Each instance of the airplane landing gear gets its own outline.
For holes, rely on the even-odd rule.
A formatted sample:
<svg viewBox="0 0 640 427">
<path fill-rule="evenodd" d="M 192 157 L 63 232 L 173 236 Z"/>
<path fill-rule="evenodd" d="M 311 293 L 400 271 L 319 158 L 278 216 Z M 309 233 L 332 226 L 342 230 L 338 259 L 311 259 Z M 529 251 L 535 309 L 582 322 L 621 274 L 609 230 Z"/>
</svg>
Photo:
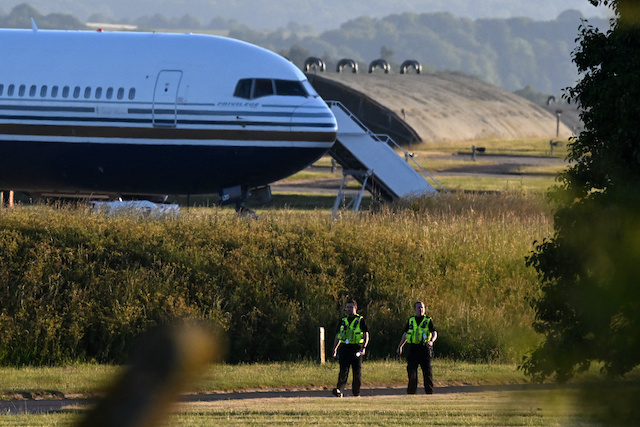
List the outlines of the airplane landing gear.
<svg viewBox="0 0 640 427">
<path fill-rule="evenodd" d="M 255 213 L 246 207 L 247 202 L 252 193 L 246 186 L 237 186 L 235 187 L 225 189 L 220 192 L 220 204 L 222 205 L 235 204 L 235 211 L 238 216 L 256 219 L 258 218 Z"/>
<path fill-rule="evenodd" d="M 236 213 L 239 217 L 254 219 L 259 219 L 255 212 L 251 210 L 246 207 L 247 200 L 248 200 L 251 193 L 246 187 L 242 187 L 241 192 L 241 197 L 237 202 L 235 207 Z"/>
<path fill-rule="evenodd" d="M 241 208 L 236 207 L 236 213 L 239 217 L 253 219 L 259 219 L 258 215 L 253 211 L 245 207 L 239 207 Z"/>
</svg>

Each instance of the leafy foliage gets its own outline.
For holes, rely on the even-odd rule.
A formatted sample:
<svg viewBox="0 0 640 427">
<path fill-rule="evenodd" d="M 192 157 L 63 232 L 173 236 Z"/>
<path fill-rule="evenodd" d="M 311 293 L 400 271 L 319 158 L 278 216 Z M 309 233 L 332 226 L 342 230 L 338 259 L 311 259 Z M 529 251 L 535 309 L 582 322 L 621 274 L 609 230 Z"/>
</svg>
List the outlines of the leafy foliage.
<svg viewBox="0 0 640 427">
<path fill-rule="evenodd" d="M 447 11 L 455 14 L 460 13 L 473 18 L 492 16 L 528 16 L 538 20 L 552 18 L 568 8 L 579 8 L 582 12 L 590 16 L 598 12 L 588 5 L 576 5 L 575 0 L 537 0 L 534 4 L 527 0 L 495 0 L 479 2 L 470 2 L 466 0 L 431 0 L 427 2 L 409 2 L 405 0 L 359 0 L 346 2 L 341 0 L 325 0 L 321 2 L 301 2 L 297 0 L 279 0 L 268 2 L 261 0 L 152 0 L 85 0 L 81 1 L 57 0 L 28 0 L 28 3 L 40 10 L 63 11 L 81 18 L 98 14 L 114 23 L 134 22 L 137 18 L 152 14 L 164 15 L 170 22 L 173 18 L 187 14 L 198 17 L 205 23 L 221 17 L 225 19 L 238 21 L 251 28 L 273 30 L 288 26 L 292 21 L 321 30 L 332 28 L 346 21 L 365 15 L 378 18 L 394 13 L 412 12 L 417 13 L 430 13 L 438 11 Z M 25 0 L 3 0 L 2 5 L 6 11 L 26 1 Z M 108 22 L 104 20 L 96 21 L 90 19 L 91 22 Z"/>
<path fill-rule="evenodd" d="M 44 29 L 72 29 L 76 30 L 87 29 L 85 25 L 76 18 L 70 15 L 54 13 L 47 15 L 43 15 L 32 7 L 25 3 L 14 8 L 8 15 L 4 16 L 0 12 L 0 28 L 31 28 L 30 18 L 34 18 L 38 27 Z"/>
<path fill-rule="evenodd" d="M 605 34 L 586 23 L 581 27 L 580 47 L 574 52 L 574 60 L 584 78 L 566 95 L 582 104 L 585 130 L 570 144 L 568 157 L 573 166 L 560 176 L 560 183 L 550 195 L 558 207 L 555 217 L 555 232 L 553 238 L 545 239 L 528 258 L 528 263 L 536 268 L 543 283 L 542 294 L 534 303 L 536 314 L 535 329 L 546 336 L 546 341 L 529 356 L 522 367 L 527 374 L 540 381 L 553 374 L 557 381 L 566 381 L 578 372 L 588 368 L 593 361 L 602 362 L 604 371 L 613 376 L 625 374 L 640 363 L 640 277 L 638 273 L 640 254 L 640 145 L 638 126 L 640 119 L 640 23 L 621 12 L 621 6 L 634 5 L 627 0 L 609 1 L 618 15 L 616 25 Z"/>
<path fill-rule="evenodd" d="M 439 205 L 417 203 L 388 213 L 352 216 L 333 222 L 327 214 L 269 213 L 255 223 L 215 210 L 162 221 L 131 217 L 107 217 L 65 209 L 55 210 L 40 206 L 0 210 L 0 364 L 62 364 L 75 361 L 124 362 L 137 337 L 152 326 L 186 318 L 210 322 L 224 330 L 229 342 L 229 362 L 313 359 L 317 353 L 317 326 L 324 326 L 330 343 L 348 295 L 356 298 L 372 332 L 370 357 L 378 358 L 392 356 L 415 299 L 424 299 L 440 333 L 437 354 L 457 359 L 510 362 L 522 356 L 536 338 L 531 328 L 532 312 L 523 301 L 537 287 L 534 271 L 521 263 L 531 239 L 548 231 L 548 217 L 535 208 L 527 210 L 514 198 L 497 205 L 497 213 L 475 200 L 443 199 Z"/>
<path fill-rule="evenodd" d="M 416 59 L 425 67 L 441 70 L 453 70 L 479 77 L 488 82 L 512 90 L 520 89 L 528 85 L 548 93 L 556 93 L 577 80 L 578 76 L 570 57 L 582 15 L 578 12 L 566 11 L 553 21 L 543 22 L 525 18 L 469 20 L 446 13 L 417 14 L 407 13 L 376 19 L 361 17 L 344 23 L 338 29 L 328 30 L 318 35 L 301 36 L 282 31 L 268 32 L 245 28 L 238 28 L 231 31 L 228 35 L 281 52 L 290 57 L 286 50 L 293 48 L 308 50 L 312 56 L 322 57 L 330 70 L 335 70 L 335 64 L 342 58 L 347 57 L 359 62 L 359 69 L 366 69 L 371 61 L 383 55 L 392 65 L 392 69 L 398 72 L 400 63 L 407 59 Z M 601 28 L 608 28 L 608 21 L 596 18 L 594 24 Z M 302 68 L 303 63 L 294 62 Z"/>
</svg>

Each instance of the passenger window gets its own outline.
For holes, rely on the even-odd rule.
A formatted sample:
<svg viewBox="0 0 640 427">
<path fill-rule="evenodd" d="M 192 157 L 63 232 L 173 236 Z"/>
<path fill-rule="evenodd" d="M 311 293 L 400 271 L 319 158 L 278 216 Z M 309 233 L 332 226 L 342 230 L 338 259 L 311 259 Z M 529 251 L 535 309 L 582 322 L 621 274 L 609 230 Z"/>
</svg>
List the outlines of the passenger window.
<svg viewBox="0 0 640 427">
<path fill-rule="evenodd" d="M 124 87 L 123 89 L 122 87 L 118 89 L 117 95 L 117 99 L 122 100 L 124 96 Z"/>
<path fill-rule="evenodd" d="M 107 90 L 106 94 L 106 98 L 108 99 L 112 99 L 113 95 L 113 88 L 111 87 L 110 86 Z"/>
<path fill-rule="evenodd" d="M 4 85 L 2 84 L 0 84 L 0 97 L 3 93 L 4 89 Z"/>
<path fill-rule="evenodd" d="M 80 95 L 81 89 L 79 86 L 77 86 L 74 88 L 73 97 L 77 99 Z"/>
<path fill-rule="evenodd" d="M 95 97 L 96 99 L 100 99 L 102 94 L 102 89 L 101 87 L 97 87 L 95 93 Z"/>
<path fill-rule="evenodd" d="M 46 85 L 43 85 L 41 88 L 40 93 L 40 97 L 46 97 L 48 88 Z"/>
<path fill-rule="evenodd" d="M 62 94 L 63 98 L 68 98 L 69 96 L 70 89 L 69 86 L 65 86 L 63 89 Z"/>
<path fill-rule="evenodd" d="M 25 95 L 26 87 L 25 85 L 21 85 L 19 87 L 18 94 L 21 98 L 22 97 Z"/>
<path fill-rule="evenodd" d="M 273 95 L 274 92 L 273 88 L 273 84 L 272 80 L 268 79 L 256 79 L 255 82 L 253 94 L 253 98 L 257 98 L 270 95 Z"/>
<path fill-rule="evenodd" d="M 12 84 L 8 86 L 7 96 L 13 96 L 15 90 L 15 86 L 16 85 Z"/>
<path fill-rule="evenodd" d="M 234 92 L 234 96 L 246 99 L 251 99 L 251 91 L 253 79 L 241 79 L 238 83 Z"/>
<path fill-rule="evenodd" d="M 51 92 L 51 96 L 52 98 L 56 98 L 58 94 L 58 86 L 53 86 Z"/>
<path fill-rule="evenodd" d="M 91 95 L 91 89 L 90 87 L 86 87 L 84 93 L 84 97 L 85 99 L 89 99 Z"/>
<path fill-rule="evenodd" d="M 135 88 L 130 88 L 128 95 L 128 97 L 131 101 L 132 100 L 135 98 Z"/>
<path fill-rule="evenodd" d="M 29 95 L 30 97 L 34 97 L 36 94 L 37 90 L 37 86 L 35 85 L 31 85 L 30 88 Z"/>
</svg>

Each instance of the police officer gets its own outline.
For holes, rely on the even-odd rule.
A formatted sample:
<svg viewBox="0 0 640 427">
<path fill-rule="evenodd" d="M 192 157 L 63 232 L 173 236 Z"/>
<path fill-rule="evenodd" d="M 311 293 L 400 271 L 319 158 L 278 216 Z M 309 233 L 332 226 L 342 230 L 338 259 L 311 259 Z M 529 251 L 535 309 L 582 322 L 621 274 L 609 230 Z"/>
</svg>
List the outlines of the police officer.
<svg viewBox="0 0 640 427">
<path fill-rule="evenodd" d="M 425 315 L 425 306 L 423 302 L 418 301 L 414 305 L 415 316 L 409 318 L 397 350 L 398 355 L 402 355 L 404 346 L 408 343 L 408 348 L 406 353 L 407 361 L 408 384 L 407 391 L 408 394 L 416 394 L 418 382 L 418 365 L 422 369 L 424 380 L 424 386 L 426 394 L 433 394 L 433 380 L 431 359 L 433 351 L 433 344 L 438 335 L 432 319 Z"/>
<path fill-rule="evenodd" d="M 357 304 L 355 300 L 349 299 L 346 303 L 345 311 L 347 315 L 342 318 L 338 326 L 333 348 L 333 357 L 338 357 L 340 368 L 337 385 L 332 391 L 334 396 L 341 397 L 348 378 L 350 367 L 353 367 L 353 371 L 352 392 L 354 396 L 360 396 L 361 378 L 362 358 L 366 352 L 366 348 L 369 342 L 369 330 L 364 318 L 357 313 Z"/>
</svg>

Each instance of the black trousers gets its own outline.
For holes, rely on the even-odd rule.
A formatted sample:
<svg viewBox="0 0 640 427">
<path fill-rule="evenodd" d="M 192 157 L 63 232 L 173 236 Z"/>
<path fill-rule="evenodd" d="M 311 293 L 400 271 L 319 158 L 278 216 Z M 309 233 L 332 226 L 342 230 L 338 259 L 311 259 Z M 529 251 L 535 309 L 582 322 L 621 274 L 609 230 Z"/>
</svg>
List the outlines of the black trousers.
<svg viewBox="0 0 640 427">
<path fill-rule="evenodd" d="M 353 370 L 352 391 L 354 396 L 359 396 L 362 380 L 361 376 L 362 366 L 362 356 L 356 357 L 357 352 L 361 351 L 360 345 L 350 344 L 342 344 L 338 350 L 338 358 L 340 367 L 337 385 L 338 389 L 343 390 L 347 382 L 350 369 L 352 366 Z"/>
<path fill-rule="evenodd" d="M 416 394 L 418 383 L 418 366 L 421 367 L 423 373 L 425 393 L 429 394 L 433 394 L 433 379 L 431 359 L 431 349 L 427 345 L 419 344 L 407 344 L 407 365 L 408 381 L 407 394 Z"/>
</svg>

